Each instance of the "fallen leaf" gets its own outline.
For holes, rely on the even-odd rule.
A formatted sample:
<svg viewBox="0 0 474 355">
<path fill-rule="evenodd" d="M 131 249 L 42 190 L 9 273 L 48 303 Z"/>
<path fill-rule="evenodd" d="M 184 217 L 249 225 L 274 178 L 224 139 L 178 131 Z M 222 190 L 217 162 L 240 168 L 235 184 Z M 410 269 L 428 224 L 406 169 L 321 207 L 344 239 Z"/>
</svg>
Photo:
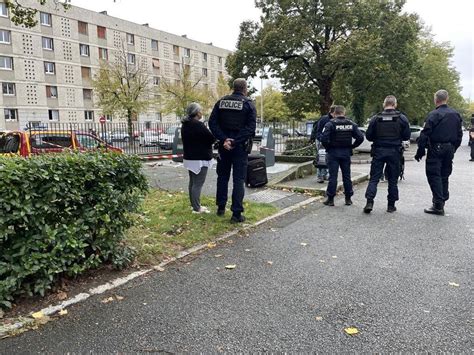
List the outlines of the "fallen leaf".
<svg viewBox="0 0 474 355">
<path fill-rule="evenodd" d="M 219 258 L 223 256 L 222 254 L 218 254 L 214 255 L 215 258 Z"/>
<path fill-rule="evenodd" d="M 359 333 L 358 329 L 354 327 L 347 327 L 349 328 L 345 328 L 344 331 L 349 335 L 354 335 Z"/>
<path fill-rule="evenodd" d="M 60 309 L 59 315 L 63 316 L 68 314 L 68 311 L 66 309 L 62 309 L 61 311 Z"/>
<path fill-rule="evenodd" d="M 250 249 L 245 249 L 246 252 L 250 252 L 252 250 Z"/>
<path fill-rule="evenodd" d="M 273 261 L 267 261 L 267 264 L 272 265 L 273 265 Z"/>
<path fill-rule="evenodd" d="M 461 286 L 457 283 L 453 282 L 449 282 L 449 285 L 454 287 L 458 287 Z"/>
<path fill-rule="evenodd" d="M 334 259 L 337 259 L 337 256 L 335 255 L 331 257 Z"/>
<path fill-rule="evenodd" d="M 39 311 L 34 313 L 33 312 L 32 317 L 35 319 L 40 319 L 44 317 L 45 316 L 43 312 L 41 311 Z"/>
<path fill-rule="evenodd" d="M 233 240 L 228 240 L 227 243 L 229 244 L 233 244 L 234 243 Z"/>
<path fill-rule="evenodd" d="M 323 263 L 327 262 L 324 260 L 319 260 L 319 262 Z"/>
<path fill-rule="evenodd" d="M 122 296 L 117 295 L 115 296 L 118 301 L 120 301 L 124 299 L 124 297 Z"/>
<path fill-rule="evenodd" d="M 102 303 L 106 303 L 113 302 L 114 300 L 114 298 L 112 297 L 107 297 L 109 298 L 105 298 L 101 300 Z"/>
<path fill-rule="evenodd" d="M 143 303 L 143 305 L 147 305 L 147 303 Z"/>
<path fill-rule="evenodd" d="M 214 248 L 218 245 L 214 242 L 211 242 L 207 244 L 207 247 L 210 249 Z"/>
<path fill-rule="evenodd" d="M 315 319 L 318 321 L 322 321 L 323 318 L 321 316 L 317 316 Z"/>
<path fill-rule="evenodd" d="M 158 266 L 154 266 L 153 269 L 160 272 L 164 272 L 166 270 L 162 267 L 157 265 Z"/>
<path fill-rule="evenodd" d="M 62 291 L 57 294 L 57 298 L 60 300 L 64 300 L 67 299 L 68 296 L 66 292 Z"/>
<path fill-rule="evenodd" d="M 220 270 L 220 267 L 216 267 L 216 270 Z"/>
<path fill-rule="evenodd" d="M 275 228 L 270 228 L 270 231 L 275 232 L 278 230 Z"/>
<path fill-rule="evenodd" d="M 231 265 L 226 265 L 225 268 L 227 269 L 231 269 L 229 270 L 234 269 L 236 268 L 236 265 L 234 264 L 229 264 Z"/>
<path fill-rule="evenodd" d="M 303 242 L 299 244 L 302 246 L 307 246 L 308 244 Z"/>
</svg>

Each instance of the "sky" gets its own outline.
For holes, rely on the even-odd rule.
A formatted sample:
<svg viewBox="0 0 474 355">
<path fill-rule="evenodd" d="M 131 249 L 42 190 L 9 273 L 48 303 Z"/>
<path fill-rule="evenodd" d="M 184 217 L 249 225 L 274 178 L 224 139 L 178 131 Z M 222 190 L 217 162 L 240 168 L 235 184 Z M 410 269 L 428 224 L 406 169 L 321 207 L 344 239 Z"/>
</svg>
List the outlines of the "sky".
<svg viewBox="0 0 474 355">
<path fill-rule="evenodd" d="M 178 35 L 186 34 L 189 38 L 204 42 L 212 42 L 216 46 L 235 51 L 241 21 L 249 20 L 258 21 L 261 12 L 254 7 L 254 0 L 114 0 L 72 0 L 73 5 L 96 11 L 106 10 L 110 15 L 138 23 L 149 23 L 151 27 Z M 453 64 L 460 74 L 460 81 L 463 88 L 462 93 L 464 97 L 474 99 L 474 27 L 471 22 L 474 11 L 474 0 L 407 0 L 405 11 L 418 13 L 425 25 L 429 26 L 437 41 L 449 41 L 454 47 L 454 53 Z"/>
</svg>

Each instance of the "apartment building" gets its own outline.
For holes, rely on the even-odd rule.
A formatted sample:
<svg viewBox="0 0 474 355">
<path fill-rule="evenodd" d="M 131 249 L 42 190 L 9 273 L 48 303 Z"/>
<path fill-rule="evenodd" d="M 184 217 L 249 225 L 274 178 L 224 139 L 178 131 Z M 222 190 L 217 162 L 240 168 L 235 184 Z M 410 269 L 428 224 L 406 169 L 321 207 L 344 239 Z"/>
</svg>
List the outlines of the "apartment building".
<svg viewBox="0 0 474 355">
<path fill-rule="evenodd" d="M 53 1 L 48 1 L 46 5 L 39 5 L 38 0 L 23 0 L 22 4 L 38 9 L 38 25 L 30 29 L 15 25 L 10 21 L 9 14 L 4 2 L 0 2 L 0 80 L 2 87 L 0 98 L 0 129 L 22 129 L 29 123 L 37 125 L 49 122 L 80 123 L 97 121 L 102 113 L 95 103 L 91 80 L 97 71 L 101 60 L 112 61 L 120 49 L 126 48 L 129 63 L 140 63 L 147 68 L 152 85 L 159 85 L 162 80 L 178 80 L 178 72 L 183 63 L 190 66 L 193 80 L 201 80 L 199 84 L 215 91 L 219 75 L 227 76 L 224 65 L 226 58 L 231 52 L 215 46 L 151 28 L 146 24 L 142 25 L 109 16 L 106 12 L 99 13 L 73 6 L 68 10 L 55 6 Z M 138 122 L 175 121 L 175 116 L 162 116 L 159 105 L 138 117 Z M 107 120 L 118 121 L 124 118 L 108 116 Z"/>
</svg>

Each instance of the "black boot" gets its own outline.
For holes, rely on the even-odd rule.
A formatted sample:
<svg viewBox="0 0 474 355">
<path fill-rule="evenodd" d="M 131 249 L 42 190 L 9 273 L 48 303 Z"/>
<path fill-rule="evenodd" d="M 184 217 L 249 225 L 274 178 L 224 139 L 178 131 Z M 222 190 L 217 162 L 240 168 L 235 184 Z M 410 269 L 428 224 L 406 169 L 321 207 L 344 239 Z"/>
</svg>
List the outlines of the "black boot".
<svg viewBox="0 0 474 355">
<path fill-rule="evenodd" d="M 233 214 L 230 221 L 233 223 L 243 223 L 246 219 L 244 218 L 246 217 L 241 214 Z"/>
<path fill-rule="evenodd" d="M 217 212 L 217 216 L 224 216 L 225 212 L 225 206 L 218 206 Z"/>
<path fill-rule="evenodd" d="M 424 212 L 428 214 L 440 215 L 444 215 L 444 207 L 442 203 L 434 203 L 431 208 L 424 209 Z"/>
<path fill-rule="evenodd" d="M 328 196 L 326 200 L 326 201 L 323 202 L 324 205 L 329 206 L 334 206 L 334 197 L 330 197 Z"/>
<path fill-rule="evenodd" d="M 349 206 L 353 204 L 353 203 L 350 196 L 346 196 L 345 199 L 345 205 Z"/>
<path fill-rule="evenodd" d="M 366 213 L 368 214 L 373 210 L 374 200 L 368 199 L 367 199 L 367 201 L 366 205 L 363 210 L 365 214 Z"/>
<path fill-rule="evenodd" d="M 387 211 L 387 212 L 392 213 L 396 211 L 398 209 L 395 206 L 395 202 L 388 202 Z"/>
</svg>

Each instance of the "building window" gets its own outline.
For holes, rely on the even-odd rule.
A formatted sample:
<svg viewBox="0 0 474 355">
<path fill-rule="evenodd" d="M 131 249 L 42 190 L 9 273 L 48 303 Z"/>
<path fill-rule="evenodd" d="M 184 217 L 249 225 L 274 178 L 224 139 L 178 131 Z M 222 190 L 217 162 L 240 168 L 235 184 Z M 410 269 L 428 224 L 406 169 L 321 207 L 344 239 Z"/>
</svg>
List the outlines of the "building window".
<svg viewBox="0 0 474 355">
<path fill-rule="evenodd" d="M 127 44 L 132 45 L 134 45 L 135 41 L 134 40 L 134 35 L 132 34 L 127 33 L 126 35 L 127 43 Z"/>
<path fill-rule="evenodd" d="M 153 79 L 153 85 L 158 86 L 160 85 L 160 77 L 154 76 Z"/>
<path fill-rule="evenodd" d="M 55 75 L 55 63 L 51 62 L 44 62 L 45 74 Z"/>
<path fill-rule="evenodd" d="M 6 30 L 0 30 L 0 43 L 7 44 L 11 44 L 11 32 Z"/>
<path fill-rule="evenodd" d="M 2 87 L 3 95 L 10 96 L 15 96 L 16 92 L 15 83 L 10 83 L 4 82 L 3 84 L 2 82 Z"/>
<path fill-rule="evenodd" d="M 4 109 L 4 113 L 5 121 L 17 121 L 18 117 L 18 114 L 17 109 Z"/>
<path fill-rule="evenodd" d="M 202 68 L 202 75 L 205 77 L 209 76 L 208 75 L 208 69 L 206 68 Z"/>
<path fill-rule="evenodd" d="M 40 21 L 41 25 L 46 26 L 52 27 L 52 18 L 51 14 L 42 12 L 40 12 Z"/>
<path fill-rule="evenodd" d="M 190 58 L 191 54 L 191 50 L 189 48 L 185 48 L 184 51 L 184 57 Z"/>
<path fill-rule="evenodd" d="M 180 64 L 178 63 L 174 63 L 174 69 L 175 73 L 179 73 L 181 72 L 180 68 Z"/>
<path fill-rule="evenodd" d="M 56 86 L 46 86 L 46 94 L 47 98 L 58 98 L 58 91 Z"/>
<path fill-rule="evenodd" d="M 109 114 L 108 114 L 106 115 L 105 116 L 107 122 L 112 122 L 113 116 Z"/>
<path fill-rule="evenodd" d="M 130 64 L 134 65 L 135 63 L 135 54 L 129 53 L 127 55 L 127 63 Z"/>
<path fill-rule="evenodd" d="M 8 9 L 6 5 L 6 3 L 2 2 L 0 4 L 0 16 L 3 17 L 8 17 Z"/>
<path fill-rule="evenodd" d="M 151 43 L 152 50 L 157 51 L 158 51 L 158 42 L 157 40 L 153 40 L 152 38 Z"/>
<path fill-rule="evenodd" d="M 83 44 L 78 45 L 80 46 L 80 54 L 81 56 L 85 56 L 89 57 L 90 55 L 90 50 L 89 45 Z"/>
<path fill-rule="evenodd" d="M 152 67 L 156 69 L 159 69 L 160 67 L 160 63 L 159 59 L 155 58 L 153 58 L 152 61 Z"/>
<path fill-rule="evenodd" d="M 48 37 L 42 37 L 42 48 L 48 50 L 54 50 L 54 48 L 53 39 Z"/>
<path fill-rule="evenodd" d="M 12 57 L 8 57 L 0 56 L 0 69 L 7 70 L 13 70 L 13 59 Z"/>
<path fill-rule="evenodd" d="M 83 89 L 83 99 L 86 100 L 92 100 L 92 89 Z"/>
<path fill-rule="evenodd" d="M 173 54 L 177 56 L 179 56 L 179 46 L 173 45 Z"/>
<path fill-rule="evenodd" d="M 94 111 L 84 111 L 84 117 L 85 121 L 93 121 L 94 119 Z"/>
<path fill-rule="evenodd" d="M 207 62 L 208 58 L 208 54 L 207 53 L 203 53 L 203 61 Z"/>
<path fill-rule="evenodd" d="M 108 50 L 105 48 L 100 48 L 99 46 L 99 59 L 108 60 Z"/>
<path fill-rule="evenodd" d="M 89 67 L 81 67 L 81 74 L 83 79 L 91 79 L 92 75 L 91 74 L 91 68 Z"/>
<path fill-rule="evenodd" d="M 106 28 L 101 26 L 97 26 L 97 34 L 98 38 L 105 39 L 106 39 Z"/>
<path fill-rule="evenodd" d="M 49 120 L 52 121 L 59 121 L 59 110 L 48 110 Z"/>
<path fill-rule="evenodd" d="M 88 24 L 86 22 L 78 21 L 78 31 L 79 33 L 84 35 L 88 35 Z"/>
</svg>

